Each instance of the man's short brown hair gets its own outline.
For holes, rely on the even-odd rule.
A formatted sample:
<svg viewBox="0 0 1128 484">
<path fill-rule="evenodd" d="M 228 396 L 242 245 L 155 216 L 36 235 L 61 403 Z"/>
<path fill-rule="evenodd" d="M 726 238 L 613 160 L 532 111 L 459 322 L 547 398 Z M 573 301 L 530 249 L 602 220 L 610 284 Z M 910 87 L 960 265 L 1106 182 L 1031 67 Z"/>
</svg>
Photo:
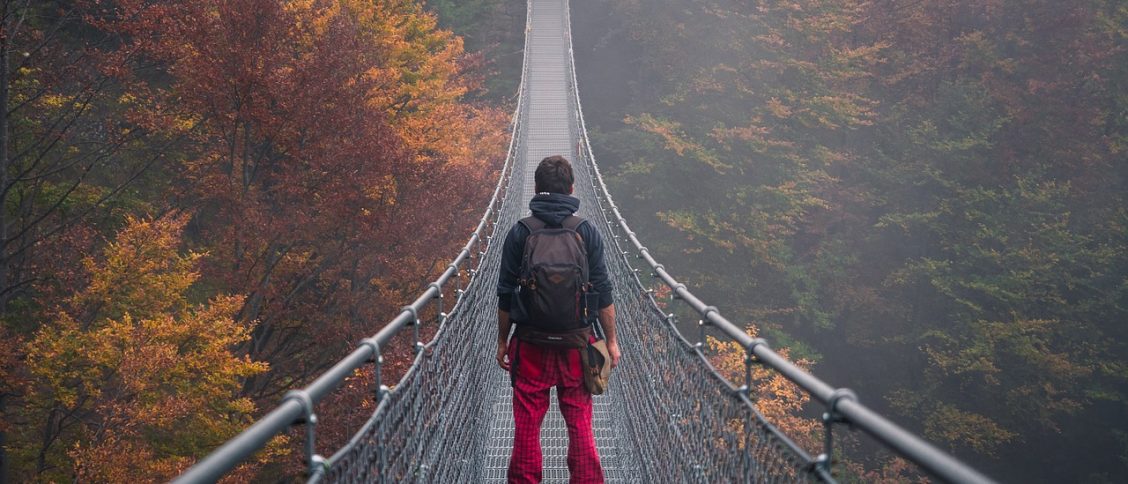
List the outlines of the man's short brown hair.
<svg viewBox="0 0 1128 484">
<path fill-rule="evenodd" d="M 535 191 L 538 193 L 546 192 L 566 194 L 571 194 L 574 181 L 573 171 L 570 162 L 562 156 L 557 155 L 544 158 L 537 167 L 535 173 Z"/>
</svg>

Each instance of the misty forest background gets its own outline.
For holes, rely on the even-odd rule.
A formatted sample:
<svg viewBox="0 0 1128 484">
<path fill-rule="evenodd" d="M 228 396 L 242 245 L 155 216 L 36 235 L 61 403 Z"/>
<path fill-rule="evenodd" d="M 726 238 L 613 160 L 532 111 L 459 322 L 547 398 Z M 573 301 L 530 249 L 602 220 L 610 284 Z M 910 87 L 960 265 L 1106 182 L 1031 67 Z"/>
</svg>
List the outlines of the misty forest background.
<svg viewBox="0 0 1128 484">
<path fill-rule="evenodd" d="M 647 2 L 640 0 L 573 1 L 573 37 L 581 94 L 595 154 L 625 215 L 656 256 L 699 294 L 831 383 L 857 390 L 864 402 L 995 477 L 1014 482 L 1121 482 L 1128 477 L 1128 6 L 1118 0 L 840 0 Z M 168 479 L 242 429 L 288 390 L 324 370 L 392 315 L 447 263 L 479 217 L 501 166 L 523 53 L 524 3 L 509 1 L 221 0 L 3 1 L 0 59 L 0 350 L 0 440 L 4 475 L 15 481 Z M 321 406 L 318 446 L 338 447 L 372 410 L 370 375 L 361 374 Z M 841 472 L 849 479 L 898 482 L 916 475 L 860 438 L 848 438 Z M 274 481 L 300 472 L 300 436 L 279 438 L 231 479 Z M 799 434 L 817 429 L 814 409 L 780 381 L 766 387 L 783 402 L 779 425 Z M 411 347 L 392 347 L 385 379 L 402 375 Z M 717 367 L 725 368 L 732 349 L 715 345 Z"/>
</svg>

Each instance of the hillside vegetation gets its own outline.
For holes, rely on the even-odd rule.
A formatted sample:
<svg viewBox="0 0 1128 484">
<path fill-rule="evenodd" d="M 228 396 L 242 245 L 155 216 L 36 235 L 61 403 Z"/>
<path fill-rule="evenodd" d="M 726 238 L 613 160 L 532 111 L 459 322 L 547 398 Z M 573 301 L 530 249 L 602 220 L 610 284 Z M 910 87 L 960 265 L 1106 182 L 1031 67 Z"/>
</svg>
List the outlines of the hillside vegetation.
<svg viewBox="0 0 1128 484">
<path fill-rule="evenodd" d="M 482 102 L 482 57 L 466 52 L 461 38 L 438 26 L 436 17 L 415 1 L 134 0 L 5 1 L 0 12 L 0 272 L 0 438 L 6 481 L 164 482 L 231 437 L 278 401 L 285 390 L 306 383 L 375 331 L 449 261 L 476 222 L 495 183 L 507 141 L 507 110 Z M 339 446 L 371 412 L 371 390 L 349 384 L 343 394 L 320 408 L 319 446 Z M 234 479 L 276 481 L 298 462 L 300 443 L 280 438 L 257 461 L 241 468 Z M 411 349 L 388 348 L 389 377 L 406 363 Z"/>
<path fill-rule="evenodd" d="M 597 155 L 628 218 L 661 261 L 734 320 L 745 322 L 798 356 L 818 361 L 811 370 L 836 385 L 852 387 L 871 405 L 991 474 L 1015 482 L 1116 482 L 1128 477 L 1128 180 L 1128 9 L 1120 1 L 901 1 L 844 0 L 644 2 L 636 0 L 572 2 L 580 88 Z"/>
</svg>

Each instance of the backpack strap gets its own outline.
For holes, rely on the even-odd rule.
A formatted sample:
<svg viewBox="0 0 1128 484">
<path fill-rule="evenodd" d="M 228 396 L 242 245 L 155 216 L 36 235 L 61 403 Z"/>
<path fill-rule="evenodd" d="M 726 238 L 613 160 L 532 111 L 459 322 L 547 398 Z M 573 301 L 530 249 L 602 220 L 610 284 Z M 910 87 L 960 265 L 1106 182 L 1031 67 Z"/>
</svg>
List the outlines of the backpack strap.
<svg viewBox="0 0 1128 484">
<path fill-rule="evenodd" d="M 544 221 L 535 216 L 529 216 L 519 220 L 519 223 L 525 226 L 529 230 L 530 234 L 546 227 L 547 225 Z"/>
<path fill-rule="evenodd" d="M 529 216 L 519 220 L 519 222 L 527 228 L 531 233 L 544 228 L 547 227 L 547 223 L 535 216 Z M 570 230 L 576 231 L 580 225 L 586 221 L 584 218 L 573 215 L 567 217 L 562 221 L 561 226 Z"/>
<path fill-rule="evenodd" d="M 574 215 L 568 216 L 570 217 L 565 218 L 562 224 L 563 227 L 573 231 L 577 231 L 578 227 L 586 220 L 582 218 Z"/>
</svg>

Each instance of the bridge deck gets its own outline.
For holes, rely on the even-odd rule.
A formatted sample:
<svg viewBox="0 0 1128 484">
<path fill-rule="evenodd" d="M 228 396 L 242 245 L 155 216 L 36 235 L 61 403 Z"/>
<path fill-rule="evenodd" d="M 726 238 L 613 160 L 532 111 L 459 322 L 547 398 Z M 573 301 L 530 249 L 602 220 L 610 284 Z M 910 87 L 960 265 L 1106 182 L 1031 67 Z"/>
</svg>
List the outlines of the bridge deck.
<svg viewBox="0 0 1128 484">
<path fill-rule="evenodd" d="M 577 160 L 576 145 L 580 137 L 576 132 L 569 85 L 570 73 L 569 67 L 567 10 L 564 2 L 535 0 L 530 3 L 531 14 L 528 45 L 527 88 L 528 124 L 523 136 L 524 153 L 519 159 L 525 163 L 522 201 L 530 200 L 534 193 L 534 169 L 545 156 L 561 154 L 572 160 Z M 494 396 L 487 450 L 485 477 L 488 482 L 504 482 L 513 440 L 512 394 L 507 375 L 497 371 L 497 376 L 490 384 L 493 390 L 487 394 Z M 569 475 L 566 462 L 567 452 L 567 431 L 557 405 L 554 389 L 551 398 L 551 406 L 542 429 L 541 439 L 544 456 L 544 483 L 567 483 Z M 625 482 L 610 408 L 614 404 L 615 395 L 595 396 L 594 427 L 598 449 L 608 482 Z M 580 216 L 593 209 L 594 201 L 582 200 Z M 577 179 L 582 176 L 581 170 L 576 170 Z M 527 208 L 522 216 L 528 215 Z"/>
</svg>

